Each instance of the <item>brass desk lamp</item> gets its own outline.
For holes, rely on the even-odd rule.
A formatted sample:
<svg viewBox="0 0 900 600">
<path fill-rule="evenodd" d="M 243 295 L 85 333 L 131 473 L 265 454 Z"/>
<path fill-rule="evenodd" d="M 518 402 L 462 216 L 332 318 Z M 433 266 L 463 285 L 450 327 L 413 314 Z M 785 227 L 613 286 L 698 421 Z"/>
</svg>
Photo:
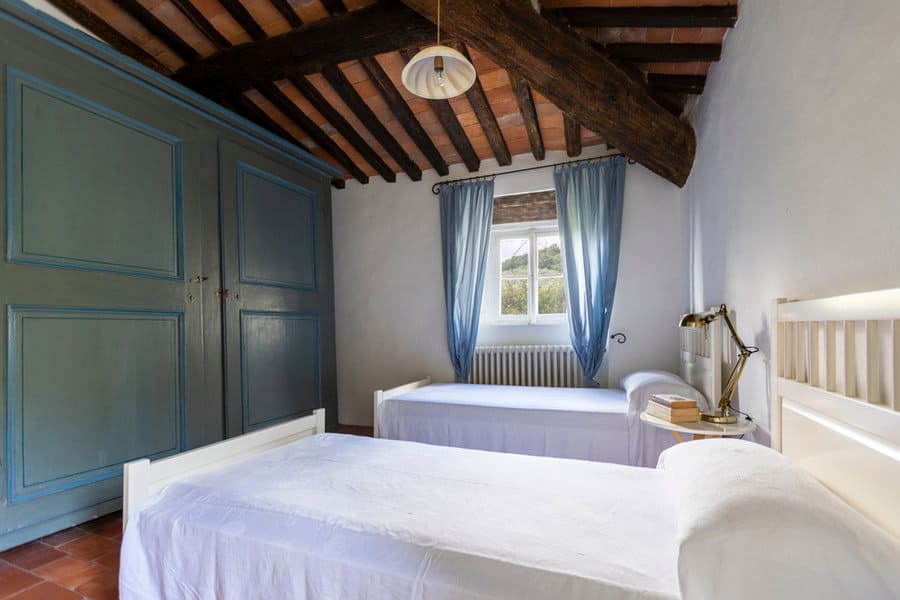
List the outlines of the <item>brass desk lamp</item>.
<svg viewBox="0 0 900 600">
<path fill-rule="evenodd" d="M 709 323 L 719 318 L 723 319 L 739 352 L 739 357 L 726 382 L 720 399 L 718 403 L 718 409 L 712 412 L 705 412 L 701 414 L 701 420 L 721 424 L 729 424 L 737 422 L 737 417 L 731 407 L 731 401 L 734 394 L 748 358 L 753 354 L 759 351 L 758 347 L 745 345 L 738 334 L 729 316 L 726 305 L 722 304 L 718 309 L 704 312 L 687 314 L 683 315 L 679 323 L 680 327 L 708 330 Z M 711 357 L 718 361 L 721 357 Z"/>
</svg>

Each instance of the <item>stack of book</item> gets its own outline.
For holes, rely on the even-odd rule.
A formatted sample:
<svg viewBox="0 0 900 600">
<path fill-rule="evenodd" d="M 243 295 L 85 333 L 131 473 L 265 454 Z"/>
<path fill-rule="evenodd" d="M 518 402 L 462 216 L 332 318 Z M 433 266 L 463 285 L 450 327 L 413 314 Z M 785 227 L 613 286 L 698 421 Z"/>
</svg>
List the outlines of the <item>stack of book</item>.
<svg viewBox="0 0 900 600">
<path fill-rule="evenodd" d="M 683 423 L 696 422 L 700 420 L 700 412 L 696 401 L 680 396 L 672 394 L 656 394 L 651 397 L 646 410 L 647 414 L 666 421 L 674 423 Z"/>
</svg>

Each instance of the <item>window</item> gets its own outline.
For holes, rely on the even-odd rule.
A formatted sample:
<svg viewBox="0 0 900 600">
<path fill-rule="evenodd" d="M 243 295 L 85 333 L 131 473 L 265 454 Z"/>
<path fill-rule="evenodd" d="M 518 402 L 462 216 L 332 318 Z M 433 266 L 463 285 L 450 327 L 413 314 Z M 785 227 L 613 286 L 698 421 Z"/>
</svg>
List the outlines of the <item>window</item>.
<svg viewBox="0 0 900 600">
<path fill-rule="evenodd" d="M 555 222 L 501 225 L 493 227 L 491 251 L 493 255 L 488 272 L 489 281 L 485 291 L 495 291 L 495 302 L 486 303 L 487 307 L 493 307 L 492 314 L 486 316 L 497 323 L 531 324 L 557 322 L 565 320 L 566 304 L 558 228 Z"/>
</svg>

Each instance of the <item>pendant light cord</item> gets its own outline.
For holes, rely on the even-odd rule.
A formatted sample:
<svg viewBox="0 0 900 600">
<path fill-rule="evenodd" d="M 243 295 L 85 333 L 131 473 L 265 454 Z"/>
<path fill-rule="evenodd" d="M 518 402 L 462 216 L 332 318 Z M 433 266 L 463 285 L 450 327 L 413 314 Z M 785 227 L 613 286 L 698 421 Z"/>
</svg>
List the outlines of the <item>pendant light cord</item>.
<svg viewBox="0 0 900 600">
<path fill-rule="evenodd" d="M 437 46 L 440 46 L 440 28 L 441 20 L 440 22 L 441 16 L 441 0 L 437 0 Z"/>
</svg>

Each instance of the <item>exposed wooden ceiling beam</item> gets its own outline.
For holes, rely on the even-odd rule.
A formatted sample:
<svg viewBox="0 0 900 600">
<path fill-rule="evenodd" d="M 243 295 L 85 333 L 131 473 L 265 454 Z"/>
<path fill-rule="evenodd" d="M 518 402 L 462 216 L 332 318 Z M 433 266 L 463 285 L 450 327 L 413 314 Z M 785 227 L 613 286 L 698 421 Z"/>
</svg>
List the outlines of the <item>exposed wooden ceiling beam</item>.
<svg viewBox="0 0 900 600">
<path fill-rule="evenodd" d="M 257 90 L 282 113 L 308 134 L 316 144 L 337 160 L 354 177 L 362 183 L 368 183 L 368 177 L 338 145 L 314 122 L 304 113 L 273 83 L 260 85 Z"/>
<path fill-rule="evenodd" d="M 219 0 L 220 3 L 226 10 L 250 36 L 253 40 L 258 41 L 265 39 L 268 37 L 265 31 L 259 25 L 239 0 Z"/>
<path fill-rule="evenodd" d="M 397 179 L 390 168 L 353 127 L 321 94 L 306 78 L 298 77 L 289 80 L 313 106 L 347 141 L 386 181 L 393 182 Z"/>
<path fill-rule="evenodd" d="M 175 75 L 175 79 L 205 95 L 213 97 L 225 97 L 234 95 L 260 83 L 275 81 L 320 72 L 326 66 L 429 42 L 435 38 L 435 26 L 401 3 L 388 2 L 375 5 L 310 23 L 286 33 L 257 42 L 239 45 L 181 69 Z"/>
<path fill-rule="evenodd" d="M 702 62 L 719 61 L 721 54 L 721 44 L 669 43 L 656 43 L 652 44 L 642 43 L 602 43 L 597 45 L 604 49 L 613 58 L 625 62 Z"/>
<path fill-rule="evenodd" d="M 157 72 L 167 76 L 171 75 L 171 70 L 161 63 L 142 48 L 120 33 L 105 21 L 75 0 L 49 0 L 50 4 L 96 35 L 120 53 L 133 59 L 147 67 Z"/>
<path fill-rule="evenodd" d="M 199 52 L 186 42 L 177 34 L 169 28 L 152 13 L 136 0 L 118 0 L 117 4 L 152 34 L 170 48 L 183 60 L 190 63 L 202 58 Z"/>
<path fill-rule="evenodd" d="M 690 173 L 696 150 L 696 137 L 690 125 L 680 120 L 654 101 L 645 85 L 635 81 L 606 56 L 591 47 L 585 40 L 570 29 L 544 18 L 533 10 L 531 3 L 518 0 L 455 0 L 442 8 L 442 28 L 463 42 L 472 44 L 499 66 L 524 73 L 530 84 L 563 111 L 650 169 L 680 186 L 684 185 Z M 430 0 L 402 0 L 409 6 L 430 20 L 436 20 L 436 4 Z"/>
<path fill-rule="evenodd" d="M 293 9 L 289 2 L 286 0 L 269 0 L 273 5 L 291 26 L 296 28 L 302 26 L 303 22 Z"/>
<path fill-rule="evenodd" d="M 519 74 L 509 71 L 510 81 L 528 137 L 534 158 L 539 161 L 545 159 L 545 149 L 531 90 L 527 82 Z"/>
<path fill-rule="evenodd" d="M 465 93 L 472 107 L 490 145 L 495 158 L 500 166 L 506 166 L 511 164 L 511 155 L 505 139 L 503 136 L 489 101 L 480 82 L 477 78 L 472 87 Z M 448 44 L 459 51 L 472 63 L 471 57 L 465 44 L 451 42 Z"/>
<path fill-rule="evenodd" d="M 341 99 L 372 134 L 378 142 L 394 159 L 413 181 L 419 181 L 422 175 L 421 170 L 384 126 L 364 100 L 359 95 L 352 83 L 347 79 L 340 67 L 336 66 L 327 66 L 322 70 L 322 74 Z"/>
<path fill-rule="evenodd" d="M 550 9 L 543 9 L 541 14 L 550 15 L 574 27 L 622 27 L 667 28 L 690 27 L 729 28 L 734 27 L 738 15 L 737 4 L 713 6 L 617 7 L 573 7 Z"/>
<path fill-rule="evenodd" d="M 576 157 L 580 155 L 582 151 L 581 126 L 568 115 L 564 115 L 564 130 L 567 154 L 570 157 Z"/>
<path fill-rule="evenodd" d="M 308 147 L 273 120 L 268 114 L 247 97 L 243 93 L 228 100 L 223 101 L 223 105 L 274 134 L 302 148 L 311 154 L 312 150 Z M 342 179 L 332 179 L 332 185 L 341 190 L 345 187 Z"/>
<path fill-rule="evenodd" d="M 467 168 L 471 172 L 477 172 L 480 167 L 480 159 L 475 152 L 468 137 L 458 119 L 452 106 L 448 100 L 426 100 L 429 104 Z M 399 52 L 408 63 L 415 53 L 415 49 L 405 49 Z"/>
<path fill-rule="evenodd" d="M 449 168 L 427 133 L 416 118 L 414 114 L 390 78 L 374 57 L 360 58 L 360 62 L 375 86 L 388 105 L 394 115 L 420 150 L 440 175 L 444 176 L 449 174 Z"/>
<path fill-rule="evenodd" d="M 647 75 L 648 81 L 652 88 L 661 92 L 670 92 L 688 94 L 701 94 L 704 89 L 706 81 L 706 76 L 700 75 L 676 75 L 666 74 L 650 73 Z"/>
<path fill-rule="evenodd" d="M 346 12 L 346 8 L 342 0 L 320 0 L 330 14 L 338 14 L 342 12 Z"/>
<path fill-rule="evenodd" d="M 228 39 L 224 37 L 196 7 L 191 0 L 170 0 L 188 20 L 209 39 L 212 44 L 220 51 L 231 47 L 232 45 Z"/>
</svg>

